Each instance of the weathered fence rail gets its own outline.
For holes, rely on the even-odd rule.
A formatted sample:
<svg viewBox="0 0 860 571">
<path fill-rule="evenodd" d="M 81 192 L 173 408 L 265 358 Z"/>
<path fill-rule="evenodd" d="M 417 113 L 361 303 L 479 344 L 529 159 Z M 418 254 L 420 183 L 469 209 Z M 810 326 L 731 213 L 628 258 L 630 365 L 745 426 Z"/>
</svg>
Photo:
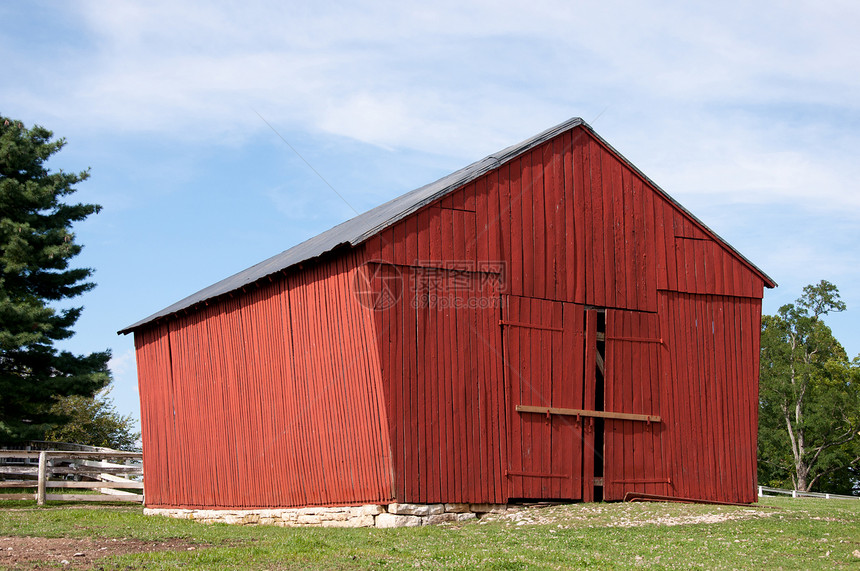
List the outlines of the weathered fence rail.
<svg viewBox="0 0 860 571">
<path fill-rule="evenodd" d="M 758 497 L 767 497 L 776 494 L 786 495 L 797 498 L 798 497 L 803 497 L 827 499 L 860 499 L 860 497 L 856 496 L 842 495 L 826 493 L 810 492 L 772 488 L 763 486 L 758 486 Z"/>
<path fill-rule="evenodd" d="M 35 488 L 35 493 L 15 494 L 2 494 L 1 499 L 35 499 L 38 505 L 43 505 L 47 501 L 114 501 L 143 502 L 142 454 L 138 452 L 108 451 L 70 451 L 48 450 L 36 451 L 0 450 L 0 478 L 16 478 L 0 480 L 0 488 Z M 76 494 L 72 493 L 47 493 L 48 488 L 96 490 L 101 493 Z M 126 490 L 140 490 L 140 493 L 130 492 Z M 20 459 L 22 463 L 13 463 Z"/>
</svg>

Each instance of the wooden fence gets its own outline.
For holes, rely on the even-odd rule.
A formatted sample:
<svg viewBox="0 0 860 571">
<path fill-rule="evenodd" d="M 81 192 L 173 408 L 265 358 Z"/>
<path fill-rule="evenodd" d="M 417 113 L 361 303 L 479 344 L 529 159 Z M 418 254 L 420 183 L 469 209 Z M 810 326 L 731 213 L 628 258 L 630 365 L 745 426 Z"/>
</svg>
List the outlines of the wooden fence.
<svg viewBox="0 0 860 571">
<path fill-rule="evenodd" d="M 66 451 L 50 450 L 36 451 L 0 450 L 0 478 L 15 478 L 11 479 L 0 479 L 0 488 L 36 488 L 35 493 L 15 494 L 1 494 L 0 498 L 10 500 L 35 499 L 38 505 L 43 505 L 47 501 L 112 501 L 143 502 L 142 454 L 138 452 L 106 451 Z M 48 488 L 95 490 L 99 493 L 47 493 Z M 138 494 L 127 490 L 139 490 Z"/>
<path fill-rule="evenodd" d="M 803 497 L 827 499 L 860 499 L 860 496 L 842 495 L 827 493 L 809 492 L 794 490 L 780 489 L 762 486 L 758 486 L 758 497 L 774 497 L 775 494 L 787 495 L 794 498 Z"/>
</svg>

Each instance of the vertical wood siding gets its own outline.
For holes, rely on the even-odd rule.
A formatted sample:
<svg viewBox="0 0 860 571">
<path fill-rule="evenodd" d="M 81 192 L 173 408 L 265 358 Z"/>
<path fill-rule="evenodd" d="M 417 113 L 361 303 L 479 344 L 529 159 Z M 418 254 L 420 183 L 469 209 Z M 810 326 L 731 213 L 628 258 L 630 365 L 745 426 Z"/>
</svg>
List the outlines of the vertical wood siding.
<svg viewBox="0 0 860 571">
<path fill-rule="evenodd" d="M 448 502 L 501 502 L 505 500 L 503 469 L 504 425 L 500 417 L 504 415 L 503 387 L 494 381 L 501 376 L 501 348 L 498 330 L 497 279 L 493 274 L 437 268 L 422 268 L 382 264 L 370 270 L 380 291 L 387 289 L 400 301 L 376 312 L 377 336 L 388 414 L 395 475 L 395 494 L 399 501 L 423 503 Z"/>
<path fill-rule="evenodd" d="M 143 447 L 143 466 L 145 477 L 145 491 L 147 498 L 167 498 L 171 489 L 177 490 L 181 485 L 178 479 L 172 481 L 169 467 L 173 452 L 171 448 L 174 439 L 169 435 L 175 434 L 171 370 L 171 361 L 168 337 L 166 327 L 151 327 L 136 331 L 134 335 L 141 411 L 141 436 Z"/>
<path fill-rule="evenodd" d="M 663 416 L 662 421 L 651 423 L 639 421 L 606 419 L 605 428 L 604 464 L 605 468 L 604 499 L 611 500 L 623 499 L 625 492 L 632 491 L 668 495 L 672 494 L 664 446 L 667 430 L 666 405 L 672 401 L 662 392 L 661 377 L 663 342 L 661 338 L 657 314 L 615 310 L 608 310 L 606 318 L 606 368 L 604 398 L 606 411 Z"/>
<path fill-rule="evenodd" d="M 372 315 L 351 294 L 359 259 L 354 253 L 323 262 L 167 322 L 136 333 L 138 356 L 148 505 L 186 507 L 264 507 L 379 502 L 392 498 L 390 452 L 378 360 L 373 338 Z"/>
<path fill-rule="evenodd" d="M 594 429 L 591 419 L 572 416 L 552 415 L 516 410 L 519 405 L 573 409 L 583 409 L 585 405 L 585 386 L 594 384 L 594 361 L 586 361 L 586 347 L 595 338 L 584 334 L 586 313 L 582 306 L 533 298 L 506 296 L 503 306 L 504 332 L 505 388 L 508 396 L 507 419 L 509 426 L 508 459 L 506 474 L 509 485 L 508 497 L 576 500 L 583 498 L 583 480 L 593 475 L 583 469 L 585 455 L 593 455 L 593 447 L 585 446 L 585 433 Z"/>
<path fill-rule="evenodd" d="M 755 502 L 759 348 L 761 310 L 760 301 L 755 299 L 697 295 L 674 292 L 660 292 L 659 328 L 664 339 L 660 395 L 664 397 L 664 443 L 670 452 L 666 468 L 671 479 L 673 495 L 726 501 Z"/>
</svg>

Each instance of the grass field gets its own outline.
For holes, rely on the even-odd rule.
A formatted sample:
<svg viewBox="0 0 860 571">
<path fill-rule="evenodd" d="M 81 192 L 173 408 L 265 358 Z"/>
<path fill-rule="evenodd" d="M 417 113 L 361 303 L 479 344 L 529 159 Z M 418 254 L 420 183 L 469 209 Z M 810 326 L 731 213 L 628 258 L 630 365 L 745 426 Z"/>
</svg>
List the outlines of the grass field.
<svg viewBox="0 0 860 571">
<path fill-rule="evenodd" d="M 860 569 L 860 501 L 766 498 L 758 506 L 744 507 L 648 503 L 583 504 L 526 510 L 463 524 L 433 527 L 389 529 L 289 528 L 212 525 L 142 515 L 142 508 L 125 506 L 58 505 L 36 508 L 32 502 L 0 501 L 0 568 L 174 569 L 366 569 L 370 568 L 521 569 L 558 569 L 581 568 L 612 569 Z"/>
</svg>

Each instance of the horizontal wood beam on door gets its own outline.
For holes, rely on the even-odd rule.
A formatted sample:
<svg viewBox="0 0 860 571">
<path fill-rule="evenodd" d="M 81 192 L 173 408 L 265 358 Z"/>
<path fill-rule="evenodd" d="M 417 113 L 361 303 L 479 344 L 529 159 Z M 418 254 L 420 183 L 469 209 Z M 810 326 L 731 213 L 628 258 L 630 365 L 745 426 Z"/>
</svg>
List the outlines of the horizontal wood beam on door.
<svg viewBox="0 0 860 571">
<path fill-rule="evenodd" d="M 650 415 L 603 411 L 573 409 L 524 405 L 516 405 L 515 410 L 519 412 L 554 415 L 596 417 L 610 419 L 639 421 L 648 422 L 661 422 L 661 417 L 656 415 Z"/>
<path fill-rule="evenodd" d="M 569 478 L 571 474 L 563 473 L 548 473 L 534 472 L 518 471 L 506 470 L 504 475 L 508 477 L 512 476 L 531 477 L 556 478 Z"/>
<path fill-rule="evenodd" d="M 538 324 L 521 322 L 506 320 L 500 320 L 498 324 L 502 325 L 534 329 L 546 330 L 553 331 L 563 332 L 563 328 L 542 325 Z"/>
<path fill-rule="evenodd" d="M 597 332 L 597 341 L 603 341 L 607 340 L 614 341 L 640 342 L 647 343 L 655 343 L 662 344 L 664 339 L 660 338 L 648 338 L 634 337 L 612 336 L 607 336 L 602 332 Z"/>
</svg>

